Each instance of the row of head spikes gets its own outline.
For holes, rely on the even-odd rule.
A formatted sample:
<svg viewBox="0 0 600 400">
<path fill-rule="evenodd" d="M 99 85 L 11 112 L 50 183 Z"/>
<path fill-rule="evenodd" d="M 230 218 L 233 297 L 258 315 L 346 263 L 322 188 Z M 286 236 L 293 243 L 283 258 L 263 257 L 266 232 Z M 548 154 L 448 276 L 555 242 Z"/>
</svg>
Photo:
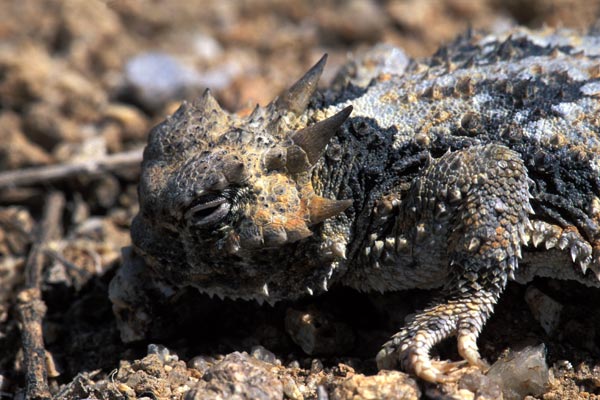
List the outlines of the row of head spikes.
<svg viewBox="0 0 600 400">
<path fill-rule="evenodd" d="M 338 129 L 342 125 L 352 112 L 352 106 L 348 106 L 329 118 L 323 120 L 295 132 L 290 135 L 293 145 L 284 149 L 280 148 L 270 150 L 265 157 L 265 167 L 271 170 L 286 167 L 289 172 L 294 174 L 308 171 L 319 159 L 323 154 L 327 145 Z M 311 98 L 317 89 L 317 85 L 324 68 L 327 58 L 326 53 L 305 75 L 273 101 L 267 108 L 280 115 L 291 112 L 299 116 L 306 108 Z M 202 108 L 220 113 L 223 112 L 217 101 L 207 88 L 198 104 Z"/>
<path fill-rule="evenodd" d="M 284 168 L 293 175 L 309 171 L 317 162 L 323 154 L 329 142 L 339 128 L 351 114 L 353 106 L 348 106 L 329 118 L 315 123 L 295 132 L 290 135 L 293 145 L 286 147 L 275 147 L 266 152 L 264 162 L 267 170 L 280 170 Z M 311 98 L 315 92 L 327 60 L 326 54 L 294 84 L 273 101 L 267 108 L 281 115 L 291 112 L 298 115 L 305 111 Z M 352 200 L 333 200 L 314 195 L 309 205 L 310 223 L 315 224 L 340 213 L 352 204 Z M 203 108 L 223 112 L 217 101 L 207 89 L 199 101 Z"/>
</svg>

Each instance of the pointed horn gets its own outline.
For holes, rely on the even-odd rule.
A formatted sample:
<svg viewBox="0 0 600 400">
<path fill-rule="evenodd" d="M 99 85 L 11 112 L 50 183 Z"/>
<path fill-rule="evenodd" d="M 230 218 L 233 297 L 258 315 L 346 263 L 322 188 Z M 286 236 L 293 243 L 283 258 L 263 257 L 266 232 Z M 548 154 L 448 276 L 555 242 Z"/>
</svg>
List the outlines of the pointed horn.
<svg viewBox="0 0 600 400">
<path fill-rule="evenodd" d="M 222 166 L 222 171 L 224 175 L 228 182 L 233 183 L 242 183 L 246 179 L 247 175 L 243 162 L 236 160 L 231 160 Z"/>
<path fill-rule="evenodd" d="M 318 122 L 294 133 L 291 137 L 294 143 L 303 150 L 311 166 L 315 164 L 322 155 L 327 145 L 338 129 L 345 121 L 351 113 L 353 108 L 352 106 L 348 106 L 333 116 L 324 120 Z"/>
<path fill-rule="evenodd" d="M 338 129 L 352 112 L 352 106 L 349 106 L 344 109 L 333 116 L 305 128 L 291 135 L 294 145 L 287 148 L 287 168 L 290 173 L 298 173 L 309 170 L 318 160 L 322 155 L 328 143 Z"/>
<path fill-rule="evenodd" d="M 318 196 L 314 196 L 311 200 L 308 208 L 309 210 L 309 216 L 310 224 L 316 224 L 321 222 L 342 212 L 352 205 L 352 200 L 332 200 Z"/>
<path fill-rule="evenodd" d="M 248 118 L 251 121 L 256 120 L 264 113 L 263 109 L 258 105 L 260 104 L 256 104 L 256 105 L 251 113 Z"/>
<path fill-rule="evenodd" d="M 275 103 L 276 108 L 281 111 L 286 110 L 299 114 L 305 110 L 311 97 L 317 89 L 317 85 L 327 60 L 327 54 L 325 54 L 305 75 L 286 91 L 279 96 Z"/>
<path fill-rule="evenodd" d="M 224 113 L 218 102 L 214 97 L 209 89 L 207 88 L 202 95 L 196 102 L 196 106 L 201 109 L 206 113 L 213 111 L 213 110 L 219 113 Z"/>
</svg>

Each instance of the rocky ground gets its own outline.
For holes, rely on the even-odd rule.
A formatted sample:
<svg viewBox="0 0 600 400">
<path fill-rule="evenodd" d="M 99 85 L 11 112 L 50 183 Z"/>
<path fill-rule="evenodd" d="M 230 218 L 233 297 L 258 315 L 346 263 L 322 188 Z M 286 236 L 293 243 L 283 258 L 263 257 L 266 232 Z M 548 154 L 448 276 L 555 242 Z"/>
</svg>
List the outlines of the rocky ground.
<svg viewBox="0 0 600 400">
<path fill-rule="evenodd" d="M 372 296 L 334 288 L 327 296 L 271 306 L 209 298 L 195 293 L 183 293 L 169 314 L 173 330 L 156 332 L 146 342 L 124 345 L 120 340 L 107 296 L 107 285 L 121 261 L 121 248 L 129 244 L 128 226 L 137 209 L 136 186 L 140 154 L 148 129 L 175 109 L 181 99 L 193 97 L 209 86 L 226 110 L 246 112 L 256 103 L 266 104 L 326 51 L 330 56 L 323 83 L 327 83 L 350 55 L 381 41 L 399 45 L 410 57 L 423 57 L 468 28 L 501 29 L 511 23 L 589 28 L 600 12 L 600 1 L 552 0 L 448 0 L 432 1 L 370 0 L 289 2 L 282 0 L 200 0 L 186 1 L 138 0 L 104 1 L 75 0 L 59 1 L 22 0 L 4 2 L 0 14 L 0 269 L 0 397 L 25 399 L 27 358 L 22 350 L 21 330 L 28 325 L 20 312 L 27 300 L 22 289 L 38 282 L 42 288 L 43 336 L 50 393 L 57 399 L 183 398 L 188 399 L 404 399 L 499 398 L 503 398 L 586 399 L 600 395 L 600 316 L 598 291 L 563 282 L 537 280 L 527 286 L 510 285 L 479 340 L 483 356 L 490 361 L 500 360 L 488 375 L 467 368 L 459 372 L 457 383 L 438 386 L 417 382 L 401 372 L 377 372 L 373 358 L 381 344 L 400 326 L 405 316 L 427 303 L 432 294 L 423 290 Z M 58 229 L 40 251 L 44 267 L 37 281 L 25 272 L 32 265 L 48 193 L 63 192 L 67 203 L 58 208 Z M 458 358 L 451 340 L 438 348 L 440 358 Z"/>
</svg>

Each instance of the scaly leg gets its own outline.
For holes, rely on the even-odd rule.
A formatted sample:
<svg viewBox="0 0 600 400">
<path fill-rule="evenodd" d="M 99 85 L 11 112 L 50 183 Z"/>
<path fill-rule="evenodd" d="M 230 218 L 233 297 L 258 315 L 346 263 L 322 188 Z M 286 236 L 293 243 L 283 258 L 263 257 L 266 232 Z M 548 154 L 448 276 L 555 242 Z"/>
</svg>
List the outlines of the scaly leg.
<svg viewBox="0 0 600 400">
<path fill-rule="evenodd" d="M 453 380 L 449 373 L 457 364 L 431 361 L 429 354 L 431 348 L 446 338 L 456 334 L 459 354 L 471 365 L 485 368 L 486 364 L 481 359 L 476 342 L 478 336 L 506 285 L 507 279 L 512 277 L 521 255 L 520 248 L 525 239 L 525 228 L 529 223 L 528 214 L 532 211 L 529 201 L 529 185 L 526 171 L 518 154 L 501 145 L 484 145 L 446 154 L 430 166 L 423 177 L 414 185 L 406 205 L 405 223 L 436 225 L 447 224 L 447 251 L 443 253 L 448 266 L 449 275 L 440 300 L 419 313 L 383 347 L 377 357 L 378 367 L 389 368 L 400 362 L 402 368 L 430 382 L 443 382 Z"/>
</svg>

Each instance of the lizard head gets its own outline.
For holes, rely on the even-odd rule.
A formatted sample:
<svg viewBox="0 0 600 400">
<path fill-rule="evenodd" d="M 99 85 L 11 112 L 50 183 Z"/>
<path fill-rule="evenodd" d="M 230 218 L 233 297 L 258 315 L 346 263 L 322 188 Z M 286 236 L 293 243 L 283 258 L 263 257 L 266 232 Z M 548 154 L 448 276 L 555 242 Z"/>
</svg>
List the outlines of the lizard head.
<svg viewBox="0 0 600 400">
<path fill-rule="evenodd" d="M 317 86 L 326 58 L 325 56 L 289 89 L 266 107 L 258 107 L 248 116 L 244 117 L 224 112 L 208 90 L 197 100 L 191 103 L 184 102 L 174 114 L 151 131 L 148 145 L 145 150 L 140 188 L 140 213 L 134 222 L 132 232 L 134 244 L 148 258 L 156 258 L 158 263 L 173 263 L 174 253 L 185 253 L 186 263 L 196 268 L 197 275 L 232 274 L 226 270 L 240 265 L 256 254 L 298 242 L 311 236 L 315 225 L 342 212 L 352 204 L 350 200 L 327 199 L 316 194 L 313 185 L 312 170 L 319 161 L 329 141 L 351 112 L 351 106 L 314 124 L 304 112 Z M 236 272 L 236 276 L 255 273 L 245 270 Z M 181 249 L 175 250 L 175 242 L 180 243 Z"/>
</svg>

